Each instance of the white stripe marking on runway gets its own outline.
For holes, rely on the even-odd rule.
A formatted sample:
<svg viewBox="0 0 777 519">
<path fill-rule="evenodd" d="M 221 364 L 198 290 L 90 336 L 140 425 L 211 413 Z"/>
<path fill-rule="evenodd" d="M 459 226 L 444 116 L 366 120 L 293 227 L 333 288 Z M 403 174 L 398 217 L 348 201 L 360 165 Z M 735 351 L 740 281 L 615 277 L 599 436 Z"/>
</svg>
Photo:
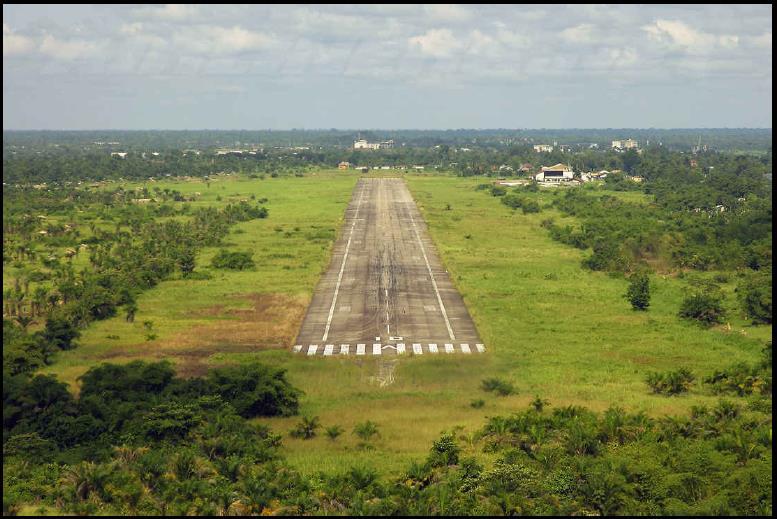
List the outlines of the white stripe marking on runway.
<svg viewBox="0 0 777 519">
<path fill-rule="evenodd" d="M 485 348 L 483 344 L 475 344 L 476 348 L 479 353 L 483 353 L 485 352 Z"/>
<path fill-rule="evenodd" d="M 373 344 L 373 355 L 380 355 L 381 353 L 381 344 Z"/>
<path fill-rule="evenodd" d="M 421 346 L 421 344 L 415 343 L 412 345 L 414 354 L 419 355 L 423 353 Z"/>
<path fill-rule="evenodd" d="M 445 348 L 445 352 L 449 354 L 454 352 L 453 344 L 446 343 L 444 346 Z"/>
<path fill-rule="evenodd" d="M 325 345 L 324 353 L 322 353 L 326 356 L 329 356 L 333 354 L 334 349 L 334 345 L 332 344 L 329 344 Z"/>
<path fill-rule="evenodd" d="M 318 348 L 318 345 L 309 345 L 309 347 L 307 355 L 310 356 L 315 355 Z"/>
<path fill-rule="evenodd" d="M 340 349 L 340 354 L 343 355 L 348 355 L 349 353 L 349 344 L 341 344 Z"/>
<path fill-rule="evenodd" d="M 339 290 L 352 238 L 354 229 L 357 221 L 354 219 L 350 232 L 338 277 L 332 302 L 330 309 L 324 334 L 321 341 L 326 341 L 329 332 Z M 365 188 L 362 187 L 354 218 L 355 218 L 358 214 L 363 197 Z"/>
<path fill-rule="evenodd" d="M 396 346 L 397 355 L 398 354 L 404 354 L 405 352 L 405 344 L 403 343 L 398 343 Z"/>
<path fill-rule="evenodd" d="M 432 353 L 438 353 L 438 349 L 437 344 L 429 344 L 429 352 Z"/>
<path fill-rule="evenodd" d="M 451 340 L 456 340 L 452 329 L 444 306 L 428 259 L 419 233 L 411 211 L 410 216 L 411 222 L 421 249 L 422 254 L 428 270 L 438 301 L 449 335 Z"/>
<path fill-rule="evenodd" d="M 365 355 L 365 344 L 357 344 L 357 349 L 356 354 L 359 355 Z"/>
<path fill-rule="evenodd" d="M 470 354 L 471 352 L 469 345 L 465 343 L 460 345 L 461 347 L 462 352 L 466 354 Z"/>
<path fill-rule="evenodd" d="M 296 353 L 299 353 L 301 351 L 302 347 L 302 345 L 296 345 L 293 347 L 293 351 Z"/>
</svg>

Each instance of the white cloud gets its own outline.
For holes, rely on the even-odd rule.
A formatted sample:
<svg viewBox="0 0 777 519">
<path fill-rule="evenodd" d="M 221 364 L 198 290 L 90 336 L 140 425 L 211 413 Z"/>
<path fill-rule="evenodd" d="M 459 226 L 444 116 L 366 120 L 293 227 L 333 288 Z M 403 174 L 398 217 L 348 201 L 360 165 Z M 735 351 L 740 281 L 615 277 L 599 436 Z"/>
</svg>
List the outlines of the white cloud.
<svg viewBox="0 0 777 519">
<path fill-rule="evenodd" d="M 462 43 L 455 38 L 451 30 L 447 29 L 430 29 L 425 34 L 409 38 L 408 41 L 411 47 L 418 48 L 424 54 L 430 56 L 439 58 L 448 57 L 458 50 L 462 49 Z"/>
<path fill-rule="evenodd" d="M 261 33 L 245 29 L 236 25 L 230 28 L 217 26 L 196 26 L 184 28 L 176 32 L 173 36 L 173 41 L 184 50 L 200 54 L 231 54 L 259 50 L 269 47 L 274 41 L 272 37 Z"/>
<path fill-rule="evenodd" d="M 772 46 L 772 32 L 766 32 L 759 36 L 751 38 L 751 42 L 757 47 L 766 48 L 771 50 Z"/>
<path fill-rule="evenodd" d="M 716 47 L 733 48 L 738 45 L 738 37 L 734 35 L 723 35 L 717 36 L 693 28 L 681 21 L 677 20 L 658 19 L 654 23 L 643 26 L 642 29 L 647 33 L 650 40 L 672 46 L 684 49 L 691 52 L 704 53 L 713 51 Z"/>
<path fill-rule="evenodd" d="M 138 17 L 166 21 L 182 21 L 194 18 L 198 13 L 196 6 L 181 4 L 165 4 L 164 6 L 144 7 L 138 9 L 134 12 Z"/>
<path fill-rule="evenodd" d="M 73 60 L 90 56 L 95 54 L 97 50 L 97 43 L 81 40 L 65 40 L 59 39 L 49 34 L 47 34 L 43 39 L 38 50 L 43 54 L 57 59 L 66 60 Z"/>
<path fill-rule="evenodd" d="M 594 26 L 590 24 L 586 23 L 564 29 L 560 34 L 561 38 L 570 43 L 588 43 L 593 41 Z"/>
<path fill-rule="evenodd" d="M 461 22 L 469 20 L 472 18 L 472 12 L 468 8 L 455 4 L 428 4 L 423 6 L 424 10 L 429 17 L 435 21 L 446 22 Z"/>
<path fill-rule="evenodd" d="M 35 43 L 33 39 L 16 33 L 5 23 L 3 25 L 3 57 L 10 56 L 27 54 L 33 51 L 35 47 Z"/>
</svg>

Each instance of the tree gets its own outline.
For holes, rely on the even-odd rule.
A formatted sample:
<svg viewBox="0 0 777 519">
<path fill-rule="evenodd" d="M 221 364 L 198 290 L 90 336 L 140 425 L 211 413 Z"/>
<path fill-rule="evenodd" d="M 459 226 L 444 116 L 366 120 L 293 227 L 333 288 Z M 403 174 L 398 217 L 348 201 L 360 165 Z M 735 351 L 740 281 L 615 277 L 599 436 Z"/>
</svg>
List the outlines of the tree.
<svg viewBox="0 0 777 519">
<path fill-rule="evenodd" d="M 379 434 L 377 424 L 369 420 L 362 423 L 358 424 L 354 427 L 353 434 L 360 438 L 362 440 L 366 442 L 370 440 L 375 436 Z"/>
<path fill-rule="evenodd" d="M 134 301 L 130 301 L 126 306 L 126 322 L 133 323 L 135 318 L 136 313 L 138 309 L 138 304 Z"/>
<path fill-rule="evenodd" d="M 43 333 L 43 338 L 50 344 L 62 350 L 69 350 L 75 347 L 74 341 L 80 336 L 80 332 L 76 328 L 69 320 L 59 317 L 51 317 L 46 321 Z"/>
<path fill-rule="evenodd" d="M 313 417 L 302 417 L 302 421 L 297 424 L 296 428 L 291 431 L 290 435 L 295 438 L 307 439 L 311 439 L 316 436 L 316 431 L 320 426 L 320 421 L 318 415 Z"/>
<path fill-rule="evenodd" d="M 742 307 L 746 314 L 754 323 L 763 324 L 771 324 L 772 320 L 772 279 L 771 272 L 767 272 L 763 273 L 759 272 L 745 280 L 737 289 Z"/>
<path fill-rule="evenodd" d="M 342 434 L 343 430 L 343 428 L 337 425 L 336 425 L 326 428 L 326 434 L 329 439 L 333 441 L 334 441 Z"/>
<path fill-rule="evenodd" d="M 725 311 L 723 307 L 723 296 L 720 290 L 708 289 L 704 289 L 695 292 L 683 300 L 679 313 L 682 318 L 695 320 L 704 326 L 711 326 L 718 323 L 722 323 L 725 317 Z"/>
<path fill-rule="evenodd" d="M 191 247 L 186 247 L 179 256 L 178 260 L 178 264 L 183 276 L 186 277 L 194 271 L 195 265 L 195 250 Z"/>
<path fill-rule="evenodd" d="M 634 274 L 630 277 L 630 283 L 625 296 L 630 302 L 634 310 L 639 310 L 644 311 L 649 307 L 650 301 L 650 295 L 649 278 L 648 273 L 644 271 L 641 271 Z"/>
</svg>

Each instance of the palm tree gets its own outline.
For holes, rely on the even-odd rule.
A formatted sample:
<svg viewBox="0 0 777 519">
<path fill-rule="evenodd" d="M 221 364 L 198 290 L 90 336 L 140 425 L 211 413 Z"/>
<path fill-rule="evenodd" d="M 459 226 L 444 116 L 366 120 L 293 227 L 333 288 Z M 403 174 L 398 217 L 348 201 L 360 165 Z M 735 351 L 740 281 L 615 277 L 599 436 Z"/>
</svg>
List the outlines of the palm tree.
<svg viewBox="0 0 777 519">
<path fill-rule="evenodd" d="M 15 319 L 17 322 L 21 327 L 24 332 L 26 332 L 27 328 L 29 325 L 34 323 L 35 322 L 33 318 L 29 316 L 19 315 L 15 315 Z"/>
<path fill-rule="evenodd" d="M 290 434 L 293 437 L 305 439 L 310 439 L 316 436 L 316 431 L 320 426 L 320 421 L 318 415 L 311 418 L 303 417 L 301 421 Z"/>
</svg>

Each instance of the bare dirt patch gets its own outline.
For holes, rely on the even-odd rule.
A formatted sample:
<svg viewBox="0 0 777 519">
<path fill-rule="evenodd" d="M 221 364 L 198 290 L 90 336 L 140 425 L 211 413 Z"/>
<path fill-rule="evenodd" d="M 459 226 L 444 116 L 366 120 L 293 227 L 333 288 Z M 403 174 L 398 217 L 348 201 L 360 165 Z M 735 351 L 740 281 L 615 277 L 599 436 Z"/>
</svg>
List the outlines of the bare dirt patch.
<svg viewBox="0 0 777 519">
<path fill-rule="evenodd" d="M 288 348 L 293 341 L 303 318 L 308 300 L 301 296 L 296 297 L 280 294 L 234 294 L 228 299 L 249 301 L 249 308 L 234 308 L 226 309 L 223 303 L 192 312 L 191 316 L 198 319 L 197 323 L 174 335 L 149 342 L 113 349 L 100 357 L 105 360 L 117 357 L 135 357 L 151 360 L 171 359 L 176 363 L 180 376 L 198 376 L 207 371 L 207 359 L 215 353 L 244 353 L 272 349 Z M 209 318 L 209 322 L 202 324 L 202 317 Z"/>
</svg>

